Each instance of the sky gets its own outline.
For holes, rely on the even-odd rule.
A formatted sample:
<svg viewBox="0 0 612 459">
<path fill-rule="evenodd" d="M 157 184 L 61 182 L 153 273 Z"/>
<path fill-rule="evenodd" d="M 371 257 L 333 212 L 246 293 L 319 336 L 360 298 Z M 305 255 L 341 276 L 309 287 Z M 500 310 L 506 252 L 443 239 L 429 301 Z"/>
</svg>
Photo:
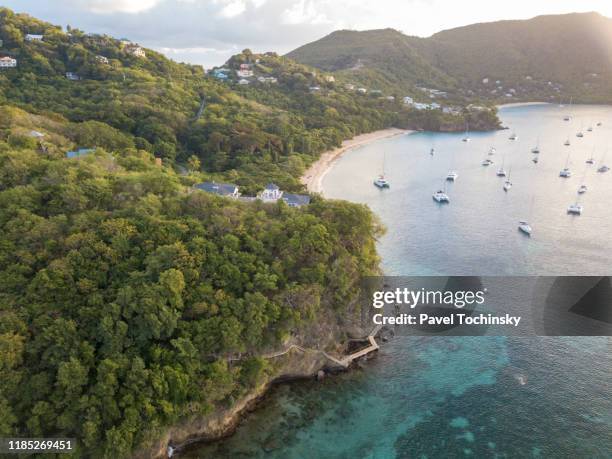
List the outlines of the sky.
<svg viewBox="0 0 612 459">
<path fill-rule="evenodd" d="M 426 37 L 438 31 L 468 24 L 506 19 L 526 19 L 542 14 L 596 11 L 612 18 L 612 0 L 514 0 L 510 2 L 486 0 L 192 0 L 0 0 L 0 4 L 19 12 L 23 12 L 58 25 L 76 27 L 87 32 L 105 33 L 118 38 L 126 38 L 163 53 L 174 60 L 203 65 L 207 68 L 222 64 L 232 55 L 247 47 L 256 52 L 275 51 L 282 54 L 304 44 L 318 39 L 335 30 L 342 29 L 362 30 L 392 27 L 407 34 Z"/>
</svg>

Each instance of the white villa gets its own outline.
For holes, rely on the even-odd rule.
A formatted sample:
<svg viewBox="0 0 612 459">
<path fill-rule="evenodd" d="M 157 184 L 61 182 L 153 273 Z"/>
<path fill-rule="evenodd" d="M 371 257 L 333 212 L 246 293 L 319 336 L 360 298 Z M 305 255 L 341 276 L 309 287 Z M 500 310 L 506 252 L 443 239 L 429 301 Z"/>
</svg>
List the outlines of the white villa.
<svg viewBox="0 0 612 459">
<path fill-rule="evenodd" d="M 249 85 L 249 80 L 244 79 L 240 79 L 238 82 L 239 85 Z"/>
<path fill-rule="evenodd" d="M 97 61 L 103 64 L 108 64 L 109 62 L 108 58 L 107 58 L 104 56 L 100 55 L 96 55 L 96 61 Z"/>
<path fill-rule="evenodd" d="M 5 56 L 0 58 L 0 68 L 13 68 L 17 67 L 17 60 L 8 56 Z"/>
<path fill-rule="evenodd" d="M 277 185 L 273 183 L 268 183 L 265 187 L 263 191 L 258 195 L 258 198 L 265 202 L 275 202 L 282 197 L 283 193 Z"/>
<path fill-rule="evenodd" d="M 27 41 L 31 41 L 29 42 L 36 41 L 42 41 L 44 37 L 43 35 L 37 34 L 26 34 L 25 39 Z"/>
<path fill-rule="evenodd" d="M 327 75 L 324 77 L 326 82 L 330 82 L 331 83 L 335 82 L 335 77 L 332 75 Z"/>
<path fill-rule="evenodd" d="M 135 44 L 131 43 L 125 47 L 126 52 L 137 57 L 142 58 L 146 57 L 146 54 L 143 48 Z"/>
<path fill-rule="evenodd" d="M 243 69 L 236 71 L 237 76 L 241 78 L 246 78 L 254 76 L 252 75 L 254 74 L 252 70 L 241 70 Z"/>
</svg>

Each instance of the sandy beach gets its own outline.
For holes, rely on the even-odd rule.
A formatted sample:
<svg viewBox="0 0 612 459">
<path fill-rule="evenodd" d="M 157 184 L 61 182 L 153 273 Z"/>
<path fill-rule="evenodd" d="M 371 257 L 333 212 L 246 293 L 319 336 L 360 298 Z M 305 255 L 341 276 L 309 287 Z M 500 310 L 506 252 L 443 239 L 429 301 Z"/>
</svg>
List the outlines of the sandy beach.
<svg viewBox="0 0 612 459">
<path fill-rule="evenodd" d="M 320 158 L 308 168 L 301 178 L 301 182 L 305 185 L 310 192 L 323 193 L 322 180 L 330 169 L 334 161 L 341 157 L 344 153 L 352 148 L 366 144 L 373 141 L 381 139 L 409 133 L 414 131 L 393 128 L 380 130 L 365 134 L 359 135 L 351 139 L 343 141 L 341 146 L 333 150 L 328 151 L 322 154 Z"/>
<path fill-rule="evenodd" d="M 539 102 L 535 101 L 533 102 L 524 102 L 508 103 L 497 105 L 498 110 L 499 109 L 504 108 L 519 107 L 523 106 L 542 105 L 548 105 L 552 103 L 548 102 Z"/>
</svg>

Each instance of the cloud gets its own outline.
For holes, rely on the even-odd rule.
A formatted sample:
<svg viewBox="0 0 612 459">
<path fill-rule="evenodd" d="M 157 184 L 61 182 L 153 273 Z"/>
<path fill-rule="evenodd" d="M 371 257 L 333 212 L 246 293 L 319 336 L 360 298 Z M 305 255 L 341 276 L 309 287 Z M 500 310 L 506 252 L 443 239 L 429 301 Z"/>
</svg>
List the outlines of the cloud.
<svg viewBox="0 0 612 459">
<path fill-rule="evenodd" d="M 71 0 L 70 2 L 76 7 L 99 14 L 124 13 L 128 13 L 133 14 L 148 10 L 159 4 L 161 0 Z"/>
</svg>

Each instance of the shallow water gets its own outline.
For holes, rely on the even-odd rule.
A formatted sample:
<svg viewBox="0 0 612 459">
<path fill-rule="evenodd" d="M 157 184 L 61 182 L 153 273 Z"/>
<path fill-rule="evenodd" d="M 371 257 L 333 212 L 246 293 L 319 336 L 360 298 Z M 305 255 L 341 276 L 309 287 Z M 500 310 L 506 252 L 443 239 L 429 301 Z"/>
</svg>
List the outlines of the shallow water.
<svg viewBox="0 0 612 459">
<path fill-rule="evenodd" d="M 183 456 L 213 458 L 381 458 L 439 458 L 480 457 L 612 458 L 612 340 L 604 337 L 496 337 L 414 338 L 398 336 L 382 347 L 376 358 L 364 363 L 365 368 L 316 382 L 303 382 L 275 387 L 258 410 L 247 417 L 234 436 L 216 443 L 196 447 Z M 461 143 L 462 134 L 421 133 L 387 139 L 354 150 L 340 159 L 324 180 L 325 196 L 367 203 L 380 217 L 389 230 L 378 244 L 386 274 L 400 275 L 533 275 L 609 275 L 612 264 L 612 172 L 598 175 L 595 171 L 612 136 L 612 107 L 574 106 L 572 122 L 562 121 L 567 108 L 545 105 L 502 109 L 501 120 L 519 135 L 519 141 L 508 141 L 509 131 L 471 134 L 472 142 Z M 450 167 L 460 173 L 457 182 L 448 186 L 451 205 L 437 206 L 430 194 L 441 186 Z M 566 207 L 574 201 L 583 176 L 590 190 L 580 199 L 585 208 L 582 217 L 567 216 Z M 373 176 L 382 165 L 382 156 L 392 189 L 380 191 L 372 185 Z M 502 189 L 503 180 L 494 175 L 503 158 L 515 186 L 506 194 Z M 516 221 L 527 217 L 535 230 L 532 239 L 517 233 Z M 566 180 L 557 177 L 569 154 L 574 177 Z M 487 168 L 480 165 L 491 145 L 496 146 L 495 164 Z M 541 152 L 539 165 L 532 164 L 530 151 L 539 136 Z M 585 167 L 594 145 L 597 165 Z M 589 134 L 585 129 L 599 120 L 605 124 Z M 585 138 L 574 137 L 582 122 Z M 572 147 L 563 147 L 563 141 L 571 134 Z M 432 158 L 428 153 L 433 144 L 436 151 Z"/>
</svg>

